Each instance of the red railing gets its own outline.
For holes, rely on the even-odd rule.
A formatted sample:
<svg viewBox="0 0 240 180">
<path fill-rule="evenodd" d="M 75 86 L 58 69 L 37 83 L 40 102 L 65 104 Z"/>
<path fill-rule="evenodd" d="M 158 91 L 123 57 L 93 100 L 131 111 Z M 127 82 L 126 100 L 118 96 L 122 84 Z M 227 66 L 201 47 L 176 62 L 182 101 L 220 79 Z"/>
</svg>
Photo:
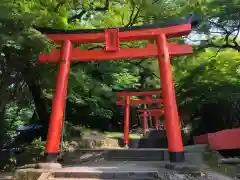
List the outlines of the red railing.
<svg viewBox="0 0 240 180">
<path fill-rule="evenodd" d="M 220 131 L 213 133 L 209 133 L 202 135 L 198 136 L 194 136 L 194 143 L 197 144 L 207 144 L 209 145 L 211 149 L 216 150 L 235 149 L 240 149 L 240 128 L 236 128 L 234 129 L 229 129 Z"/>
<path fill-rule="evenodd" d="M 208 144 L 208 134 L 202 134 L 204 135 L 196 136 L 193 137 L 195 145 L 196 144 Z"/>
</svg>

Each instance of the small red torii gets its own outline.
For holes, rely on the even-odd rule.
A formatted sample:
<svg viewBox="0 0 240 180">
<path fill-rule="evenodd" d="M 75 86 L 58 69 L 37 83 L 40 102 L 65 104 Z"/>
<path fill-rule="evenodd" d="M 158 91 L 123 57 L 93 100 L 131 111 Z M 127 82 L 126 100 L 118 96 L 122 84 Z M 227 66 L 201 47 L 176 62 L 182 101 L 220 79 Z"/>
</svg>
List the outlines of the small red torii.
<svg viewBox="0 0 240 180">
<path fill-rule="evenodd" d="M 159 127 L 159 121 L 158 117 L 162 116 L 163 114 L 164 116 L 164 111 L 161 109 L 138 109 L 137 112 L 141 112 L 142 113 L 138 115 L 139 118 L 143 118 L 143 124 L 144 124 L 143 126 L 144 136 L 146 136 L 147 122 L 147 117 L 154 117 L 155 123 L 155 128 L 158 129 Z"/>
<path fill-rule="evenodd" d="M 138 92 L 140 91 L 132 92 L 117 92 L 116 95 L 117 96 L 121 97 L 122 96 L 124 97 L 123 100 L 117 100 L 116 103 L 118 105 L 124 105 L 125 110 L 124 117 L 124 143 L 125 147 L 128 147 L 129 139 L 129 129 L 130 109 L 130 105 L 134 105 L 151 104 L 158 104 L 163 102 L 163 99 L 161 98 L 151 98 L 152 95 L 161 95 L 162 91 L 163 90 L 158 89 L 154 91 L 144 91 Z M 132 96 L 143 96 L 146 98 L 144 99 L 131 99 Z"/>
<path fill-rule="evenodd" d="M 71 62 L 84 61 L 96 61 L 122 59 L 136 59 L 150 57 L 157 57 L 159 63 L 164 109 L 168 128 L 167 132 L 169 153 L 171 162 L 184 162 L 184 152 L 179 124 L 179 121 L 175 96 L 175 92 L 172 79 L 170 56 L 177 56 L 190 54 L 192 53 L 192 49 L 191 45 L 172 43 L 168 42 L 167 38 L 184 36 L 189 34 L 191 30 L 191 25 L 197 25 L 199 20 L 192 16 L 185 19 L 165 24 L 150 25 L 131 27 L 127 27 L 111 29 L 92 29 L 70 30 L 62 30 L 47 28 L 38 28 L 39 31 L 46 34 L 54 43 L 62 45 L 61 50 L 55 49 L 48 53 L 42 53 L 39 57 L 39 63 L 59 63 L 56 83 L 56 87 L 53 99 L 46 146 L 45 153 L 46 161 L 56 162 L 59 152 L 60 141 L 63 121 L 64 109 L 68 83 L 68 76 Z M 147 44 L 147 46 L 143 48 L 120 48 L 120 42 L 136 41 L 139 40 L 154 40 L 156 44 Z M 105 43 L 105 50 L 83 50 L 73 47 L 73 44 L 88 44 L 91 43 Z M 130 98 L 125 99 L 127 105 L 130 105 Z"/>
</svg>

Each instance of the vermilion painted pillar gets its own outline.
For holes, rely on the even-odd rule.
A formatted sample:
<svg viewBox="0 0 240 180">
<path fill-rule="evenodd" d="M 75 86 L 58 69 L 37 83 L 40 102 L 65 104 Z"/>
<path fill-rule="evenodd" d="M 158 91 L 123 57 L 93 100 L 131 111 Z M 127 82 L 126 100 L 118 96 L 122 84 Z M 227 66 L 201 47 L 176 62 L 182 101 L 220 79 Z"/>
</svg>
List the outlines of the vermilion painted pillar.
<svg viewBox="0 0 240 180">
<path fill-rule="evenodd" d="M 149 118 L 148 122 L 149 120 L 149 127 L 152 128 L 153 128 L 152 117 L 147 117 Z"/>
<path fill-rule="evenodd" d="M 155 122 L 155 128 L 158 129 L 159 129 L 159 121 L 157 116 L 154 116 Z"/>
<path fill-rule="evenodd" d="M 146 118 L 147 113 L 145 112 L 143 112 L 144 116 L 143 119 L 143 123 L 144 127 L 143 128 L 144 132 L 144 136 L 148 135 L 147 134 L 147 116 Z"/>
<path fill-rule="evenodd" d="M 153 124 L 152 117 L 148 116 L 147 118 L 149 127 L 150 128 L 152 129 L 153 128 Z M 151 100 L 151 97 L 149 96 L 145 96 L 145 100 Z M 147 106 L 148 108 L 148 105 Z"/>
<path fill-rule="evenodd" d="M 164 110 L 166 119 L 166 123 L 168 142 L 168 146 L 170 158 L 171 163 L 172 162 L 184 162 L 185 160 L 184 155 L 184 151 L 181 134 L 179 119 L 177 108 L 175 93 L 173 82 L 171 69 L 170 58 L 168 48 L 168 44 L 167 39 L 165 34 L 162 34 L 158 36 L 156 40 L 159 52 L 159 56 L 158 56 L 161 81 L 161 84 L 163 99 Z"/>
<path fill-rule="evenodd" d="M 167 124 L 165 119 L 164 122 L 164 128 L 167 132 Z"/>
<path fill-rule="evenodd" d="M 126 148 L 128 147 L 129 139 L 129 126 L 130 110 L 130 98 L 131 97 L 127 96 L 125 98 L 125 110 L 124 125 L 124 144 Z"/>
<path fill-rule="evenodd" d="M 59 63 L 58 72 L 57 76 L 55 93 L 53 99 L 52 106 L 52 110 L 50 118 L 47 141 L 46 144 L 45 153 L 46 161 L 51 162 L 57 161 L 57 157 L 59 153 L 59 148 L 61 135 L 62 127 L 64 112 L 64 108 L 66 97 L 68 82 L 68 76 L 70 68 L 70 55 L 72 46 L 71 41 L 67 40 L 62 44 L 61 57 L 62 61 Z"/>
</svg>

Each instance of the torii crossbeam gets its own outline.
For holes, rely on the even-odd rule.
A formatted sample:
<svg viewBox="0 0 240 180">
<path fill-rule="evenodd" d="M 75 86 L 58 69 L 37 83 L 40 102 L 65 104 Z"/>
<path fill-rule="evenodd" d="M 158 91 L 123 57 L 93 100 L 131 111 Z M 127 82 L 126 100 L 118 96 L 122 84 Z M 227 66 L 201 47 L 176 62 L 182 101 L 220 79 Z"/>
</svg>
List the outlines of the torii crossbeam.
<svg viewBox="0 0 240 180">
<path fill-rule="evenodd" d="M 166 24 L 150 25 L 125 28 L 101 29 L 63 30 L 59 30 L 48 28 L 39 28 L 38 30 L 46 34 L 55 43 L 62 45 L 61 50 L 55 49 L 48 53 L 42 53 L 39 57 L 39 63 L 45 63 L 49 62 L 54 63 L 58 62 L 59 66 L 56 83 L 56 87 L 52 105 L 52 109 L 48 131 L 48 135 L 45 152 L 46 160 L 52 162 L 57 160 L 59 149 L 65 100 L 67 88 L 69 71 L 71 62 L 82 61 L 99 60 L 97 61 L 106 60 L 135 58 L 158 57 L 161 77 L 161 82 L 164 99 L 163 98 L 164 110 L 166 109 L 166 117 L 169 127 L 171 127 L 167 132 L 169 143 L 170 162 L 180 162 L 184 161 L 184 155 L 180 129 L 178 123 L 178 116 L 174 88 L 172 81 L 172 77 L 170 60 L 170 56 L 186 55 L 192 53 L 192 49 L 190 45 L 179 44 L 175 43 L 169 43 L 166 38 L 174 37 L 178 37 L 189 34 L 191 30 L 191 24 L 196 23 L 196 19 L 189 17 L 185 19 L 171 23 Z M 156 44 L 149 44 L 144 48 L 128 48 L 122 49 L 120 46 L 120 42 L 136 41 L 138 40 L 154 40 Z M 92 50 L 88 51 L 73 47 L 73 44 L 88 44 L 91 43 L 105 43 L 105 50 Z"/>
</svg>

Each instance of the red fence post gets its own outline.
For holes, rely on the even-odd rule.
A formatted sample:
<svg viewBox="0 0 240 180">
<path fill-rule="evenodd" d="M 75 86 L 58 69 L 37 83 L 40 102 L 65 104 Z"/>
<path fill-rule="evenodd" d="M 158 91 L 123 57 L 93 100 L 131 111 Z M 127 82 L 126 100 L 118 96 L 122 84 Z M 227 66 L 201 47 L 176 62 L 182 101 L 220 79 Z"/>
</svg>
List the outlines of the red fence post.
<svg viewBox="0 0 240 180">
<path fill-rule="evenodd" d="M 155 120 L 155 128 L 158 129 L 159 129 L 159 121 L 157 116 L 154 116 Z"/>
<path fill-rule="evenodd" d="M 158 51 L 159 55 L 158 57 L 160 73 L 163 99 L 164 110 L 166 119 L 166 124 L 168 140 L 168 145 L 170 160 L 170 162 L 184 162 L 185 160 L 184 156 L 184 152 L 181 134 L 179 119 L 176 102 L 175 92 L 173 82 L 171 69 L 170 58 L 168 48 L 168 44 L 167 39 L 165 34 L 160 34 L 157 38 L 156 40 L 159 52 Z"/>
<path fill-rule="evenodd" d="M 143 119 L 144 123 L 143 121 L 144 125 L 143 129 L 144 131 L 144 136 L 148 135 L 147 134 L 146 129 L 147 131 L 147 118 L 146 114 L 148 113 L 144 112 L 143 111 L 144 116 Z"/>
<path fill-rule="evenodd" d="M 130 98 L 131 97 L 127 96 L 125 98 L 125 110 L 124 125 L 124 144 L 126 148 L 128 147 L 129 135 L 129 126 L 130 110 Z"/>
<path fill-rule="evenodd" d="M 59 148 L 61 135 L 64 111 L 64 106 L 66 97 L 68 82 L 68 76 L 70 68 L 70 55 L 72 47 L 71 41 L 67 40 L 63 43 L 61 55 L 61 61 L 58 68 L 58 72 L 57 76 L 55 93 L 53 98 L 52 109 L 49 125 L 48 134 L 46 145 L 45 153 L 46 161 L 51 162 L 57 161 L 57 157 L 59 152 Z"/>
</svg>

